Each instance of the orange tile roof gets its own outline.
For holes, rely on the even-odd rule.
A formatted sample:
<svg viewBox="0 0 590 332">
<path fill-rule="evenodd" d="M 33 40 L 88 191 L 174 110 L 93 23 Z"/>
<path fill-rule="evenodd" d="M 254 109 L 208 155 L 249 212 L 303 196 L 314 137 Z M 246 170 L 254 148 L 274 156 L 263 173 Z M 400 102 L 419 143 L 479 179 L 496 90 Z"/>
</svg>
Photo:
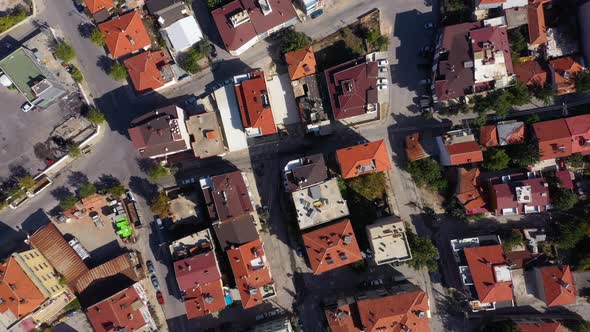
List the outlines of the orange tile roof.
<svg viewBox="0 0 590 332">
<path fill-rule="evenodd" d="M 0 313 L 4 314 L 9 310 L 17 320 L 25 316 L 33 311 L 45 301 L 45 297 L 35 285 L 15 259 L 12 257 L 0 264 L 0 298 L 2 301 L 0 304 Z"/>
<path fill-rule="evenodd" d="M 128 331 L 133 331 L 138 329 L 146 324 L 140 309 L 145 306 L 134 286 L 128 288 L 100 302 L 89 307 L 86 312 L 88 319 L 96 332 L 106 332 L 117 331 L 121 328 L 125 328 Z"/>
<path fill-rule="evenodd" d="M 550 266 L 539 268 L 538 271 L 541 275 L 543 284 L 538 286 L 543 288 L 545 297 L 545 303 L 549 306 L 557 306 L 576 303 L 576 291 L 573 276 L 569 265 L 565 265 L 563 266 Z"/>
<path fill-rule="evenodd" d="M 512 281 L 496 281 L 494 267 L 507 265 L 504 255 L 503 249 L 501 245 L 492 245 L 490 246 L 485 246 L 465 248 L 464 252 L 472 277 L 478 297 L 479 301 L 483 303 L 488 303 L 510 301 L 513 299 L 512 288 Z"/>
<path fill-rule="evenodd" d="M 197 286 L 187 290 L 184 296 L 184 301 L 187 317 L 189 319 L 205 316 L 222 310 L 226 307 L 225 296 L 221 279 L 217 281 Z"/>
<path fill-rule="evenodd" d="M 151 41 L 138 11 L 133 11 L 100 24 L 99 27 L 105 38 L 106 44 L 112 57 L 117 58 L 151 46 Z"/>
<path fill-rule="evenodd" d="M 430 332 L 429 321 L 426 313 L 429 309 L 428 297 L 424 291 L 414 291 L 390 296 L 359 300 L 357 304 L 361 322 L 366 332 L 390 332 L 403 331 L 402 328 L 407 327 L 413 332 Z"/>
<path fill-rule="evenodd" d="M 571 135 L 566 122 L 564 118 L 553 120 L 540 122 L 533 124 L 533 129 L 538 142 L 540 154 L 540 159 L 543 160 L 558 158 L 570 156 L 572 152 Z"/>
<path fill-rule="evenodd" d="M 329 309 L 325 310 L 325 315 L 327 319 L 329 327 L 331 332 L 358 332 L 361 330 L 355 326 L 355 320 L 353 319 L 353 315 L 358 314 L 356 303 L 342 305 L 334 309 Z"/>
<path fill-rule="evenodd" d="M 391 165 L 387 148 L 384 139 L 372 142 L 353 146 L 342 149 L 336 151 L 337 158 L 339 163 L 342 175 L 344 179 L 352 178 L 363 174 L 387 171 L 391 169 Z M 361 167 L 369 167 L 365 172 L 361 171 Z"/>
<path fill-rule="evenodd" d="M 353 229 L 351 222 L 348 220 L 344 220 L 303 234 L 303 238 L 310 262 L 311 268 L 316 275 L 331 270 L 353 263 L 362 259 L 360 251 Z"/>
<path fill-rule="evenodd" d="M 471 163 L 479 162 L 483 161 L 483 155 L 480 146 L 474 141 L 465 142 L 452 144 L 446 146 L 447 151 L 450 157 L 451 165 L 459 165 Z"/>
<path fill-rule="evenodd" d="M 244 128 L 255 128 L 259 129 L 262 136 L 278 133 L 276 127 L 273 117 L 269 96 L 263 71 L 254 71 L 249 74 L 249 78 L 235 85 L 235 90 L 242 121 Z M 265 106 L 265 99 L 268 104 Z"/>
<path fill-rule="evenodd" d="M 520 331 L 521 332 L 563 332 L 563 327 L 560 323 L 556 322 L 521 322 L 516 324 Z"/>
<path fill-rule="evenodd" d="M 125 60 L 124 64 L 127 69 L 130 78 L 136 91 L 143 93 L 155 90 L 165 85 L 169 80 L 165 79 L 162 74 L 160 68 L 170 62 L 169 58 L 164 51 L 158 51 L 156 52 L 143 52 Z"/>
<path fill-rule="evenodd" d="M 114 7 L 114 1 L 112 0 L 84 0 L 86 5 L 86 6 L 91 14 L 94 14 L 104 9 L 110 9 Z"/>
<path fill-rule="evenodd" d="M 586 114 L 584 115 L 570 117 L 565 119 L 567 126 L 571 135 L 572 141 L 572 153 L 581 153 L 585 152 L 590 151 L 590 145 L 586 145 L 586 141 L 590 140 L 590 114 Z"/>
<path fill-rule="evenodd" d="M 469 171 L 463 168 L 458 168 L 458 175 L 457 188 L 455 194 L 457 198 L 463 205 L 467 214 L 470 215 L 487 212 L 485 207 L 487 205 L 481 195 L 482 194 L 477 182 L 480 172 L 478 168 L 471 169 Z"/>
<path fill-rule="evenodd" d="M 579 57 L 572 57 L 570 56 L 550 61 L 549 64 L 553 68 L 554 74 L 554 82 L 557 87 L 557 95 L 561 95 L 575 92 L 575 76 L 583 70 L 583 67 L 580 63 Z"/>
<path fill-rule="evenodd" d="M 548 76 L 547 71 L 542 67 L 538 61 L 532 61 L 514 65 L 514 70 L 518 81 L 528 86 L 543 86 L 547 82 Z"/>
<path fill-rule="evenodd" d="M 243 308 L 249 308 L 258 305 L 262 303 L 262 296 L 259 289 L 255 294 L 250 293 L 250 289 L 257 288 L 273 283 L 270 268 L 266 259 L 262 241 L 259 239 L 245 244 L 237 248 L 227 250 L 228 255 L 236 283 L 239 290 Z M 257 264 L 258 267 L 254 268 L 253 263 Z"/>
<path fill-rule="evenodd" d="M 406 154 L 409 161 L 415 161 L 427 158 L 430 156 L 425 150 L 420 141 L 420 133 L 416 132 L 406 136 L 405 140 L 406 146 Z"/>
<path fill-rule="evenodd" d="M 529 44 L 534 45 L 539 45 L 544 44 L 548 41 L 546 32 L 545 19 L 543 7 L 543 3 L 548 1 L 534 1 L 529 3 L 528 8 L 528 22 L 529 40 Z"/>
<path fill-rule="evenodd" d="M 497 129 L 496 125 L 485 125 L 480 128 L 480 144 L 487 147 L 492 147 L 497 146 L 499 145 Z"/>
<path fill-rule="evenodd" d="M 313 49 L 310 45 L 309 47 L 299 49 L 285 54 L 285 60 L 288 66 L 289 75 L 292 80 L 297 80 L 305 76 L 309 76 L 315 74 L 317 71 L 317 65 Z"/>
</svg>

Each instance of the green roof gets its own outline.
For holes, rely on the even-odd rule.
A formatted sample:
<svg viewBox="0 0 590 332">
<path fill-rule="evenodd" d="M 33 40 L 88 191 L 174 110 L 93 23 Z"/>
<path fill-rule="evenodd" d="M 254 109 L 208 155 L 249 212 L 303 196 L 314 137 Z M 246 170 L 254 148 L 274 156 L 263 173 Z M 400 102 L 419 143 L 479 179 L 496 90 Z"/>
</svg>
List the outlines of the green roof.
<svg viewBox="0 0 590 332">
<path fill-rule="evenodd" d="M 41 71 L 25 51 L 24 49 L 20 48 L 0 61 L 0 69 L 7 75 L 20 91 L 29 101 L 33 101 L 36 97 L 31 88 L 35 84 L 46 78 Z"/>
</svg>

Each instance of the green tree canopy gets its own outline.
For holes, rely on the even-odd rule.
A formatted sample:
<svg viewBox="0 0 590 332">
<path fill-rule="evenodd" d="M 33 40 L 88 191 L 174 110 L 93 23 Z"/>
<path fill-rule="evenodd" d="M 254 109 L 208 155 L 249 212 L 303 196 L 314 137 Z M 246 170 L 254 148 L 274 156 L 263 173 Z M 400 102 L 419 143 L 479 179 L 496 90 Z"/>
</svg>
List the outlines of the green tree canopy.
<svg viewBox="0 0 590 332">
<path fill-rule="evenodd" d="M 117 62 L 114 62 L 110 69 L 109 74 L 109 76 L 113 79 L 117 81 L 124 81 L 127 77 L 128 76 L 127 71 L 124 65 L 116 61 Z"/>
<path fill-rule="evenodd" d="M 72 158 L 76 158 L 80 157 L 81 153 L 81 151 L 78 145 L 74 143 L 69 143 L 67 147 L 68 151 L 68 155 Z"/>
<path fill-rule="evenodd" d="M 590 233 L 590 225 L 584 220 L 577 218 L 572 219 L 561 220 L 558 225 L 558 232 L 559 234 L 557 242 L 559 247 L 563 249 L 572 249 L 583 239 Z"/>
<path fill-rule="evenodd" d="M 579 92 L 583 93 L 590 92 L 590 70 L 584 70 L 576 76 L 575 83 L 576 87 L 576 91 Z"/>
<path fill-rule="evenodd" d="M 386 186 L 386 182 L 384 173 L 381 172 L 377 173 L 372 173 L 363 175 L 347 180 L 347 184 L 348 188 L 353 190 L 361 196 L 371 201 L 382 198 L 385 192 Z"/>
<path fill-rule="evenodd" d="M 95 185 L 91 183 L 85 183 L 81 185 L 79 189 L 79 194 L 80 198 L 85 198 L 92 195 L 92 194 L 96 193 L 97 190 Z"/>
<path fill-rule="evenodd" d="M 282 39 L 281 46 L 281 50 L 283 54 L 303 48 L 312 45 L 312 39 L 302 32 L 298 32 L 293 30 L 289 30 Z"/>
<path fill-rule="evenodd" d="M 83 80 L 83 76 L 81 72 L 77 67 L 73 66 L 70 71 L 70 74 L 73 80 L 77 83 L 82 82 Z"/>
<path fill-rule="evenodd" d="M 71 195 L 69 195 L 65 197 L 60 201 L 59 206 L 64 210 L 69 209 L 74 207 L 78 200 L 75 196 Z"/>
<path fill-rule="evenodd" d="M 501 237 L 503 245 L 503 247 L 505 251 L 510 251 L 514 249 L 515 247 L 520 246 L 524 244 L 524 239 L 523 235 L 519 230 L 513 229 L 510 232 L 502 236 Z"/>
<path fill-rule="evenodd" d="M 566 158 L 566 160 L 570 165 L 571 166 L 575 168 L 580 168 L 584 166 L 584 158 L 582 154 L 580 153 L 575 153 L 570 156 Z"/>
<path fill-rule="evenodd" d="M 578 198 L 571 190 L 562 188 L 558 188 L 551 193 L 551 200 L 554 206 L 558 209 L 564 211 L 570 210 L 578 202 Z"/>
<path fill-rule="evenodd" d="M 510 156 L 512 164 L 517 167 L 527 167 L 536 164 L 540 159 L 540 154 L 538 146 L 534 141 L 530 140 L 525 140 L 525 142 L 520 144 L 513 144 L 508 146 L 506 150 L 507 154 Z"/>
<path fill-rule="evenodd" d="M 438 267 L 436 259 L 440 256 L 438 250 L 431 240 L 427 238 L 419 237 L 415 234 L 410 231 L 406 233 L 407 235 L 413 258 L 408 263 L 408 265 L 417 270 L 425 268 L 429 271 L 437 271 Z M 406 229 L 410 229 L 407 226 Z"/>
<path fill-rule="evenodd" d="M 91 32 L 90 37 L 91 41 L 95 44 L 99 46 L 105 46 L 106 44 L 106 42 L 104 36 L 100 30 L 99 31 L 98 27 L 95 27 Z"/>
<path fill-rule="evenodd" d="M 19 183 L 19 187 L 23 187 L 26 189 L 28 189 L 34 186 L 36 182 L 32 176 L 23 176 L 25 177 L 21 177 L 18 182 Z"/>
<path fill-rule="evenodd" d="M 534 97 L 542 101 L 545 105 L 549 105 L 553 103 L 556 96 L 556 92 L 553 88 L 552 84 L 547 82 L 543 85 L 534 85 L 531 89 L 531 91 Z"/>
<path fill-rule="evenodd" d="M 508 155 L 503 149 L 493 148 L 489 148 L 483 153 L 484 159 L 482 166 L 486 169 L 492 171 L 497 171 L 507 169 L 510 161 L 510 157 Z"/>
<path fill-rule="evenodd" d="M 426 186 L 438 191 L 442 190 L 446 188 L 448 184 L 443 176 L 443 169 L 440 164 L 431 158 L 428 158 L 410 162 L 409 163 L 407 169 L 418 186 Z"/>
<path fill-rule="evenodd" d="M 56 45 L 55 50 L 55 56 L 62 61 L 66 63 L 68 63 L 75 58 L 75 50 L 69 45 L 63 42 Z"/>
<path fill-rule="evenodd" d="M 150 206 L 152 211 L 157 215 L 161 217 L 162 218 L 168 217 L 170 214 L 170 208 L 169 206 L 170 200 L 167 195 L 163 192 L 159 192 L 154 198 L 151 202 Z"/>
<path fill-rule="evenodd" d="M 86 115 L 87 119 L 92 123 L 96 125 L 103 124 L 106 120 L 105 114 L 94 108 L 91 108 Z"/>
<path fill-rule="evenodd" d="M 121 197 L 124 193 L 125 195 L 125 188 L 122 184 L 118 183 L 117 183 L 106 189 L 107 193 L 108 193 L 114 197 Z"/>
<path fill-rule="evenodd" d="M 527 104 L 531 102 L 531 96 L 529 90 L 527 86 L 517 81 L 516 85 L 509 88 L 506 91 L 512 104 L 519 106 Z"/>
<path fill-rule="evenodd" d="M 1 33 L 9 29 L 21 21 L 23 21 L 28 15 L 27 11 L 21 8 L 21 9 L 15 11 L 7 15 L 0 17 L 0 33 Z"/>
<path fill-rule="evenodd" d="M 154 163 L 150 168 L 148 172 L 148 176 L 152 181 L 156 181 L 162 177 L 170 175 L 170 171 L 165 167 L 159 164 L 160 163 Z"/>
<path fill-rule="evenodd" d="M 191 48 L 182 55 L 180 62 L 181 67 L 186 71 L 192 74 L 199 72 L 201 68 L 198 62 L 205 57 L 204 55 L 194 48 Z"/>
<path fill-rule="evenodd" d="M 532 114 L 527 118 L 526 123 L 530 125 L 536 123 L 540 122 L 541 120 L 538 114 Z"/>
</svg>

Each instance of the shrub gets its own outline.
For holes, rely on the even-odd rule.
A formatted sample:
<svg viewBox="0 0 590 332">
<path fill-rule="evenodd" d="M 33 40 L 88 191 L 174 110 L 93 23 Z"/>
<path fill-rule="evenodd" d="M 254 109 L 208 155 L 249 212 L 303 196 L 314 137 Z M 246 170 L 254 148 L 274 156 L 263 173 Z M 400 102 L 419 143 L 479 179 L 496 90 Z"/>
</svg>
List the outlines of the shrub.
<svg viewBox="0 0 590 332">
<path fill-rule="evenodd" d="M 32 176 L 25 176 L 21 178 L 20 178 L 18 182 L 20 187 L 25 187 L 23 188 L 28 189 L 34 186 L 36 182 L 33 178 Z"/>
<path fill-rule="evenodd" d="M 28 14 L 24 9 L 20 9 L 10 14 L 0 17 L 0 33 L 5 31 L 9 29 L 18 23 L 26 18 L 27 18 Z"/>
<path fill-rule="evenodd" d="M 202 59 L 205 55 L 201 53 L 195 48 L 191 48 L 182 55 L 180 63 L 181 67 L 186 71 L 192 74 L 199 72 L 201 68 L 198 62 Z"/>
<path fill-rule="evenodd" d="M 583 93 L 590 92 L 590 71 L 588 70 L 584 70 L 576 76 L 575 83 L 576 87 L 576 91 L 579 92 Z"/>
<path fill-rule="evenodd" d="M 63 42 L 57 45 L 55 49 L 55 56 L 62 61 L 66 63 L 68 63 L 75 58 L 75 50 L 69 45 Z"/>
<path fill-rule="evenodd" d="M 510 233 L 504 236 L 501 236 L 504 250 L 506 251 L 510 251 L 516 247 L 524 244 L 524 240 L 523 235 L 519 230 L 513 229 Z"/>
<path fill-rule="evenodd" d="M 94 108 L 91 108 L 88 112 L 86 116 L 89 121 L 94 124 L 97 125 L 104 123 L 106 120 L 105 115 L 101 112 Z"/>
<path fill-rule="evenodd" d="M 162 218 L 168 217 L 170 214 L 170 210 L 169 206 L 170 200 L 167 195 L 163 192 L 159 192 L 157 196 L 152 200 L 150 206 L 152 210 L 154 213 Z"/>
<path fill-rule="evenodd" d="M 372 173 L 359 176 L 351 179 L 347 181 L 347 187 L 360 195 L 370 201 L 382 198 L 385 192 L 386 188 L 386 182 L 384 173 L 380 172 L 378 173 Z"/>
<path fill-rule="evenodd" d="M 293 30 L 289 30 L 282 39 L 281 46 L 281 50 L 283 54 L 286 53 L 310 46 L 313 42 L 312 39 L 302 32 L 298 32 Z"/>
<path fill-rule="evenodd" d="M 113 79 L 117 81 L 123 81 L 127 78 L 128 74 L 126 69 L 124 65 L 118 62 L 115 62 L 111 67 L 109 72 L 109 76 Z"/>
<path fill-rule="evenodd" d="M 95 185 L 91 183 L 85 183 L 80 186 L 79 193 L 80 198 L 85 198 L 92 195 L 96 193 L 97 190 Z"/>
<path fill-rule="evenodd" d="M 69 143 L 67 149 L 68 147 L 68 155 L 72 158 L 76 158 L 80 157 L 81 153 L 80 147 L 77 145 L 73 143 Z"/>
<path fill-rule="evenodd" d="M 431 158 L 427 158 L 421 160 L 413 161 L 409 163 L 407 169 L 418 186 L 427 186 L 439 191 L 444 190 L 449 185 L 443 177 L 443 169 L 440 164 Z"/>
<path fill-rule="evenodd" d="M 73 80 L 78 83 L 83 81 L 83 76 L 80 70 L 76 67 L 72 67 L 70 74 Z"/>
<path fill-rule="evenodd" d="M 149 170 L 148 176 L 152 181 L 156 181 L 162 177 L 170 175 L 170 171 L 166 168 L 163 166 L 159 164 L 154 164 Z"/>
<path fill-rule="evenodd" d="M 91 31 L 90 37 L 91 41 L 95 44 L 99 46 L 105 46 L 106 44 L 106 42 L 104 36 L 100 30 L 96 27 Z"/>
<path fill-rule="evenodd" d="M 71 195 L 69 195 L 65 197 L 60 201 L 59 206 L 64 210 L 72 208 L 75 206 L 78 200 L 75 196 Z"/>
</svg>

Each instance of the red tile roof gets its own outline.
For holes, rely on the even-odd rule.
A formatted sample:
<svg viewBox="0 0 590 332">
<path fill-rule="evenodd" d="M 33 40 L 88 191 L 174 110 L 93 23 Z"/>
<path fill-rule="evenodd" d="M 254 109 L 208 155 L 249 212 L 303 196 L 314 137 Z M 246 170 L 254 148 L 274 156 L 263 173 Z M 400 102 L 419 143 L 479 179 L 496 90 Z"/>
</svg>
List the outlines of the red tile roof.
<svg viewBox="0 0 590 332">
<path fill-rule="evenodd" d="M 146 324 L 141 312 L 139 309 L 145 306 L 136 290 L 134 286 L 132 286 L 88 308 L 86 313 L 91 324 L 96 332 L 111 332 L 124 328 L 129 331 L 137 330 Z"/>
<path fill-rule="evenodd" d="M 389 296 L 361 300 L 357 302 L 360 319 L 364 328 L 363 330 L 368 332 L 397 331 L 404 331 L 402 327 L 406 327 L 410 328 L 412 332 L 430 332 L 429 321 L 426 313 L 429 309 L 428 297 L 424 291 L 415 291 L 413 292 L 405 293 Z"/>
<path fill-rule="evenodd" d="M 471 45 L 473 52 L 480 52 L 483 50 L 485 53 L 484 46 L 485 43 L 492 43 L 494 51 L 502 51 L 505 61 L 504 65 L 508 75 L 514 74 L 511 51 L 507 33 L 507 26 L 488 26 L 482 28 L 470 31 L 469 34 L 472 41 Z"/>
<path fill-rule="evenodd" d="M 501 267 L 507 264 L 503 255 L 504 253 L 501 245 L 492 245 L 477 247 L 465 248 L 464 252 L 471 274 L 475 286 L 479 301 L 483 303 L 488 303 L 510 301 L 513 299 L 512 290 L 512 281 L 496 281 L 496 274 L 494 270 L 495 267 Z"/>
<path fill-rule="evenodd" d="M 528 86 L 538 86 L 542 87 L 547 81 L 548 77 L 547 71 L 543 69 L 543 68 L 538 61 L 529 61 L 531 62 L 526 62 L 515 65 L 514 70 L 518 81 Z"/>
<path fill-rule="evenodd" d="M 496 125 L 485 125 L 480 128 L 480 144 L 487 147 L 492 147 L 497 146 L 499 145 L 497 128 Z"/>
<path fill-rule="evenodd" d="M 358 315 L 358 309 L 355 302 L 351 304 L 347 304 L 340 306 L 335 309 L 329 309 L 325 310 L 325 315 L 327 319 L 329 327 L 331 332 L 359 332 L 361 329 L 355 326 L 355 320 L 352 315 Z"/>
<path fill-rule="evenodd" d="M 285 56 L 285 60 L 288 66 L 289 75 L 292 80 L 297 80 L 305 76 L 309 76 L 315 74 L 317 71 L 317 66 L 313 48 L 310 46 L 301 49 L 286 53 Z"/>
<path fill-rule="evenodd" d="M 114 7 L 114 3 L 113 0 L 84 0 L 86 5 L 86 6 L 91 14 L 94 14 L 104 9 L 110 9 Z"/>
<path fill-rule="evenodd" d="M 227 250 L 227 252 L 238 290 L 239 290 L 243 308 L 249 308 L 261 304 L 263 299 L 259 288 L 273 283 L 270 268 L 263 248 L 263 244 L 261 240 L 255 240 L 236 248 Z M 252 289 L 257 289 L 256 293 L 249 291 Z"/>
<path fill-rule="evenodd" d="M 416 132 L 406 136 L 405 142 L 406 150 L 406 154 L 409 161 L 415 161 L 427 158 L 429 157 L 429 155 L 424 148 L 421 143 L 420 138 L 420 133 Z"/>
<path fill-rule="evenodd" d="M 332 108 L 335 119 L 343 119 L 364 114 L 367 112 L 367 104 L 377 104 L 377 91 L 376 86 L 377 82 L 378 66 L 376 62 L 364 62 L 364 58 L 347 62 L 325 70 L 325 75 Z"/>
<path fill-rule="evenodd" d="M 572 141 L 572 153 L 584 153 L 590 150 L 590 144 L 585 143 L 590 141 L 590 114 L 583 115 L 571 117 L 565 119 L 567 126 L 571 135 Z"/>
<path fill-rule="evenodd" d="M 530 1 L 528 8 L 528 20 L 529 42 L 530 45 L 540 45 L 544 44 L 548 42 L 546 31 L 545 19 L 543 7 L 543 3 L 551 1 L 549 0 L 543 1 Z"/>
<path fill-rule="evenodd" d="M 519 214 L 525 214 L 525 205 L 539 207 L 539 212 L 545 212 L 547 206 L 550 202 L 550 198 L 549 189 L 547 185 L 547 181 L 541 176 L 529 178 L 527 174 L 522 173 L 510 174 L 510 180 L 504 180 L 500 178 L 495 178 L 490 180 L 489 194 L 490 198 L 490 209 L 497 215 L 502 215 L 502 209 L 516 209 Z M 516 187 L 530 186 L 531 194 L 528 198 L 531 200 L 527 203 L 517 202 Z"/>
<path fill-rule="evenodd" d="M 563 327 L 560 323 L 556 322 L 522 322 L 516 324 L 520 331 L 521 332 L 564 332 Z"/>
<path fill-rule="evenodd" d="M 212 177 L 211 179 L 213 186 L 211 194 L 213 199 L 218 217 L 220 221 L 232 220 L 246 214 L 252 213 L 253 209 L 245 182 L 242 174 L 239 170 L 233 172 Z"/>
<path fill-rule="evenodd" d="M 468 215 L 471 215 L 488 212 L 486 208 L 486 204 L 482 196 L 481 190 L 478 184 L 478 180 L 480 173 L 479 168 L 474 168 L 469 171 L 463 168 L 459 168 L 458 173 L 457 188 L 455 194 L 457 198 L 463 205 L 465 210 Z"/>
<path fill-rule="evenodd" d="M 557 95 L 561 95 L 575 92 L 575 76 L 583 70 L 583 67 L 580 63 L 580 57 L 572 57 L 570 56 L 550 61 L 549 64 L 553 69 L 554 75 L 554 82 L 557 87 Z"/>
<path fill-rule="evenodd" d="M 112 57 L 117 58 L 151 46 L 151 41 L 138 11 L 133 11 L 100 24 L 99 27 L 105 38 L 106 44 Z"/>
<path fill-rule="evenodd" d="M 557 178 L 561 181 L 560 188 L 571 189 L 575 188 L 574 187 L 573 181 L 574 177 L 573 173 L 569 170 L 565 169 L 566 170 L 561 170 L 556 172 L 555 174 Z"/>
<path fill-rule="evenodd" d="M 336 152 L 342 175 L 344 179 L 352 178 L 363 174 L 387 171 L 391 169 L 391 165 L 387 148 L 387 147 L 383 139 L 378 141 L 370 142 L 365 144 L 361 144 L 338 150 Z"/>
<path fill-rule="evenodd" d="M 557 119 L 555 120 L 545 121 L 533 124 L 533 128 L 538 142 L 540 154 L 540 159 L 543 160 L 566 157 L 572 154 L 571 136 L 565 119 Z"/>
<path fill-rule="evenodd" d="M 235 90 L 242 121 L 244 128 L 257 128 L 262 136 L 266 135 L 277 134 L 277 129 L 273 117 L 269 96 L 263 71 L 254 71 L 249 74 L 249 78 L 241 81 L 240 83 L 235 85 Z"/>
<path fill-rule="evenodd" d="M 361 255 L 351 222 L 347 219 L 342 221 L 322 227 L 312 231 L 303 234 L 303 239 L 308 255 L 312 271 L 315 275 L 353 263 L 362 259 Z"/>
<path fill-rule="evenodd" d="M 452 144 L 446 146 L 447 151 L 450 157 L 451 165 L 455 166 L 465 164 L 479 162 L 483 161 L 483 155 L 480 146 L 474 141 L 465 142 Z"/>
<path fill-rule="evenodd" d="M 221 276 L 215 255 L 216 254 L 212 251 L 174 262 L 175 273 L 178 286 L 181 291 L 185 293 L 183 297 L 188 319 L 207 315 L 222 310 L 226 306 Z"/>
<path fill-rule="evenodd" d="M 170 62 L 169 58 L 164 51 L 159 51 L 155 52 L 143 52 L 125 60 L 124 63 L 134 87 L 140 94 L 159 89 L 171 80 L 163 77 L 161 70 L 162 67 Z"/>
<path fill-rule="evenodd" d="M 543 284 L 537 286 L 543 288 L 538 290 L 544 292 L 545 303 L 549 306 L 557 306 L 576 303 L 576 291 L 573 276 L 569 265 L 564 265 L 562 266 L 550 266 L 538 268 L 538 272 L 540 273 Z"/>
<path fill-rule="evenodd" d="M 0 314 L 4 314 L 9 310 L 17 320 L 22 318 L 34 310 L 46 300 L 43 294 L 35 285 L 15 259 L 12 257 L 0 264 L 0 297 L 2 301 L 0 304 Z"/>
</svg>

